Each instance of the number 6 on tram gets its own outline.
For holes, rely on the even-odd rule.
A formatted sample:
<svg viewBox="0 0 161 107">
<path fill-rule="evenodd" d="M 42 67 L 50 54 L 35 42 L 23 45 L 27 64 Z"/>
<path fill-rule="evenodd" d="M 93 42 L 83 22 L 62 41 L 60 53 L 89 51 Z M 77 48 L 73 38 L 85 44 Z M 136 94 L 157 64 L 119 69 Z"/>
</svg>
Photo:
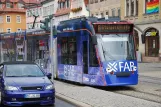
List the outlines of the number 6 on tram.
<svg viewBox="0 0 161 107">
<path fill-rule="evenodd" d="M 57 28 L 58 33 L 57 34 L 57 49 L 58 63 L 57 78 L 81 83 L 81 84 L 85 84 L 99 86 L 117 86 L 130 85 L 134 85 L 138 84 L 138 68 L 135 49 L 135 45 L 133 33 L 134 25 L 128 22 L 109 22 L 105 21 L 103 22 L 96 20 L 92 20 L 89 18 L 79 18 L 60 22 Z"/>
</svg>

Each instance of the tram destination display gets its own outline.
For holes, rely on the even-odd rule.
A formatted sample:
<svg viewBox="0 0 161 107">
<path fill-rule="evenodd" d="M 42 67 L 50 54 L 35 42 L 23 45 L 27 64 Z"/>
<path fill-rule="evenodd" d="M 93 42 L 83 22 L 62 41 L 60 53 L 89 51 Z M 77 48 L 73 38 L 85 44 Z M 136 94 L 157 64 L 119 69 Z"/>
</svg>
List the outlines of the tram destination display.
<svg viewBox="0 0 161 107">
<path fill-rule="evenodd" d="M 132 24 L 94 24 L 94 26 L 96 33 L 127 33 L 132 32 L 133 26 Z"/>
</svg>

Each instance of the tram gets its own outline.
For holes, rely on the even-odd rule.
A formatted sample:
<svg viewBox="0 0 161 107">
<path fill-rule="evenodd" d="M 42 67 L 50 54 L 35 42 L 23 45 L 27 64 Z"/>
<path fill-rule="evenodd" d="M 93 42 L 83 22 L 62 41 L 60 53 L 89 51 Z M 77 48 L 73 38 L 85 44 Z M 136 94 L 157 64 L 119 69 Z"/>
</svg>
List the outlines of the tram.
<svg viewBox="0 0 161 107">
<path fill-rule="evenodd" d="M 66 80 L 83 84 L 91 85 L 96 86 L 117 86 L 134 85 L 138 85 L 138 67 L 135 48 L 135 42 L 133 34 L 134 24 L 124 21 L 118 21 L 114 22 L 106 21 L 100 21 L 96 18 L 83 18 L 73 19 L 65 21 L 61 21 L 57 27 L 57 48 L 58 66 L 56 74 L 58 79 Z"/>
</svg>

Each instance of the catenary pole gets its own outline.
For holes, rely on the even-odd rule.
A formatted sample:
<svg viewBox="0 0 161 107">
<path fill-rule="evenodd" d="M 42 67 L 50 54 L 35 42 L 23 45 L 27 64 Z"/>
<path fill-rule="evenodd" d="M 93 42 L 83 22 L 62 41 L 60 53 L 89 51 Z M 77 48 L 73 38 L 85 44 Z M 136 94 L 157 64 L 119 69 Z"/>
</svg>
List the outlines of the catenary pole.
<svg viewBox="0 0 161 107">
<path fill-rule="evenodd" d="M 54 82 L 54 68 L 53 55 L 53 19 L 51 17 L 50 22 L 50 48 L 51 46 L 50 51 L 51 51 L 50 56 L 51 60 L 50 58 L 51 62 L 51 68 L 52 78 L 52 82 Z"/>
</svg>

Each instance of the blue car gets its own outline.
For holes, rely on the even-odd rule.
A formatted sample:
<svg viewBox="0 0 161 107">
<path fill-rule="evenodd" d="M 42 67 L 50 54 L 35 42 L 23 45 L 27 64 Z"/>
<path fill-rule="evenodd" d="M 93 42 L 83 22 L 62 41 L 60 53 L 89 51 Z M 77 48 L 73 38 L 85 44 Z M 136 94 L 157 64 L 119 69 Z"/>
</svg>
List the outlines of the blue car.
<svg viewBox="0 0 161 107">
<path fill-rule="evenodd" d="M 22 106 L 27 104 L 31 104 L 50 105 L 54 105 L 55 103 L 55 92 L 54 83 L 50 80 L 51 78 L 51 74 L 46 74 L 37 64 L 30 62 L 16 61 L 18 62 L 5 62 L 1 64 L 0 65 L 0 80 L 1 98 L 1 105 L 14 106 Z"/>
</svg>

